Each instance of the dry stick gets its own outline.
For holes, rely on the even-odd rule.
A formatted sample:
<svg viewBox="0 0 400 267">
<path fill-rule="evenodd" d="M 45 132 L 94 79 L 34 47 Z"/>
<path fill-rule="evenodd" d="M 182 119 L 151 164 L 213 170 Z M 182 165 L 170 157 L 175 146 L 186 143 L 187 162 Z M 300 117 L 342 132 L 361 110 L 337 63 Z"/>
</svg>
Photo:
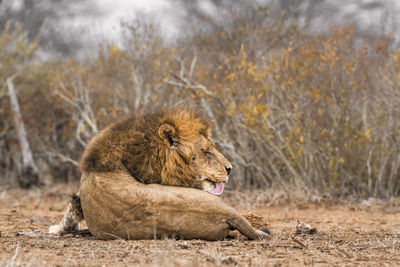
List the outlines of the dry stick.
<svg viewBox="0 0 400 267">
<path fill-rule="evenodd" d="M 73 165 L 77 167 L 79 165 L 78 161 L 74 160 L 67 156 L 55 151 L 47 151 L 47 154 L 50 156 L 57 157 L 63 162 L 71 163 Z"/>
<path fill-rule="evenodd" d="M 26 232 L 18 232 L 17 231 L 16 236 L 25 236 L 35 238 L 44 237 L 48 238 L 47 237 L 51 238 L 53 237 L 55 238 L 59 236 L 53 236 L 47 233 L 42 233 Z"/>
<path fill-rule="evenodd" d="M 87 230 L 77 230 L 79 231 L 74 231 L 66 233 L 67 234 L 57 235 L 53 235 L 48 233 L 44 233 L 26 232 L 18 232 L 17 231 L 16 236 L 25 236 L 35 238 L 57 238 L 64 237 L 62 238 L 77 237 L 77 236 L 84 237 L 91 236 L 91 233 Z"/>
<path fill-rule="evenodd" d="M 307 245 L 306 245 L 297 239 L 293 236 L 291 236 L 292 240 L 301 246 L 301 247 L 306 248 L 307 248 Z"/>
<path fill-rule="evenodd" d="M 29 144 L 26 131 L 25 130 L 24 124 L 19 105 L 12 80 L 14 78 L 10 77 L 6 79 L 9 92 L 9 96 L 12 109 L 13 113 L 13 118 L 18 137 L 19 143 L 21 147 L 23 168 L 23 175 L 29 175 L 29 177 L 22 177 L 25 180 L 19 181 L 20 185 L 24 187 L 30 187 L 30 185 L 38 183 L 38 170 L 34 161 L 32 153 Z"/>
<path fill-rule="evenodd" d="M 17 258 L 19 251 L 20 244 L 18 243 L 14 254 L 11 260 L 10 266 L 14 266 L 16 258 Z M 17 264 L 15 265 L 20 265 L 18 264 Z"/>
</svg>

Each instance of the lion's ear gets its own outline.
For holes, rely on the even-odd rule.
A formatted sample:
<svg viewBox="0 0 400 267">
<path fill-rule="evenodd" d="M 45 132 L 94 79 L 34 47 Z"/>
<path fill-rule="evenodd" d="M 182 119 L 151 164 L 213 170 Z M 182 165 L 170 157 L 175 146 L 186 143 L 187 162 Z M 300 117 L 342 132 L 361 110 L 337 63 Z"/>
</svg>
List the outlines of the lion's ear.
<svg viewBox="0 0 400 267">
<path fill-rule="evenodd" d="M 174 127 L 167 123 L 165 123 L 158 127 L 158 134 L 165 144 L 172 146 L 177 145 L 178 141 L 178 135 Z"/>
</svg>

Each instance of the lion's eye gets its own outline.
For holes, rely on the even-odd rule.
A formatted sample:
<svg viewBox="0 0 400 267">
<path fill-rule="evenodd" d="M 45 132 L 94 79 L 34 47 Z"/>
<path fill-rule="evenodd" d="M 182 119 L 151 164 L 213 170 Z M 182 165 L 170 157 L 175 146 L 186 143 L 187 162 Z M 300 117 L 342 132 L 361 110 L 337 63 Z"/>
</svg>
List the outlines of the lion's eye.
<svg viewBox="0 0 400 267">
<path fill-rule="evenodd" d="M 196 159 L 196 157 L 192 157 L 192 161 L 195 161 Z"/>
<path fill-rule="evenodd" d="M 206 149 L 201 149 L 201 151 L 204 155 L 209 156 L 213 155 L 212 154 L 212 152 Z"/>
</svg>

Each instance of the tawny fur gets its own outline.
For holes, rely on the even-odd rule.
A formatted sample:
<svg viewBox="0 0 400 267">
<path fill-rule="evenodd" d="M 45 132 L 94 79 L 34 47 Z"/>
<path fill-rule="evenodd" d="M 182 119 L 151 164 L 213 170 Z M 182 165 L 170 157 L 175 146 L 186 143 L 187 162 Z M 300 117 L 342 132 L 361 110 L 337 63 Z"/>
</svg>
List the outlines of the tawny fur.
<svg viewBox="0 0 400 267">
<path fill-rule="evenodd" d="M 190 166 L 191 158 L 195 149 L 194 144 L 199 134 L 208 139 L 210 138 L 210 123 L 202 113 L 193 109 L 181 108 L 175 108 L 170 110 L 151 113 L 144 116 L 133 116 L 126 120 L 117 123 L 107 128 L 93 139 L 83 154 L 80 165 L 81 173 L 127 171 L 137 180 L 146 184 L 154 184 L 173 185 L 189 187 L 195 187 L 197 173 Z M 169 136 L 165 136 L 158 129 L 163 125 L 172 125 Z"/>
<path fill-rule="evenodd" d="M 101 173 L 110 172 L 127 172 L 138 181 L 147 184 L 157 184 L 190 187 L 206 190 L 214 188 L 213 184 L 201 178 L 205 177 L 214 182 L 227 181 L 226 168 L 232 168 L 229 162 L 217 149 L 211 140 L 211 124 L 208 119 L 200 110 L 183 107 L 176 107 L 167 110 L 163 110 L 147 114 L 143 116 L 134 116 L 113 124 L 102 131 L 93 138 L 83 153 L 80 164 L 80 169 L 83 174 L 97 172 Z M 83 218 L 82 210 L 75 208 L 76 204 L 72 200 L 61 222 L 57 225 L 51 226 L 49 232 L 57 235 L 79 229 L 79 223 Z M 212 151 L 212 158 L 203 156 L 204 151 Z"/>
<path fill-rule="evenodd" d="M 210 123 L 202 113 L 192 109 L 179 107 L 142 116 L 135 116 L 112 125 L 93 138 L 82 155 L 80 166 L 82 177 L 80 190 L 81 194 L 83 214 L 91 231 L 97 234 L 107 231 L 123 238 L 152 238 L 147 232 L 149 220 L 161 220 L 158 213 L 167 202 L 172 206 L 163 212 L 164 220 L 165 233 L 177 234 L 182 238 L 191 238 L 218 239 L 225 236 L 228 228 L 236 228 L 250 238 L 264 237 L 265 234 L 252 228 L 246 220 L 217 198 L 210 197 L 208 193 L 199 193 L 185 189 L 179 190 L 175 187 L 167 186 L 191 187 L 211 192 L 216 182 L 226 182 L 232 165 L 216 148 L 211 139 Z M 59 226 L 51 226 L 50 233 L 59 234 L 71 229 L 76 229 L 83 216 L 81 211 L 71 203 Z M 190 233 L 190 228 L 195 222 L 188 221 L 197 216 L 198 220 L 204 215 L 204 222 L 219 222 L 216 226 L 199 226 L 195 229 L 209 229 Z M 186 210 L 196 209 L 194 215 L 183 217 L 178 230 L 175 223 L 169 224 L 176 215 L 178 220 L 184 211 L 183 205 L 188 202 Z M 127 230 L 138 223 L 144 229 Z M 196 208 L 196 202 L 203 203 L 201 211 Z M 207 207 L 214 208 L 213 214 L 208 215 Z M 143 212 L 145 206 L 156 212 Z M 148 186 L 144 184 L 162 184 L 160 187 Z M 113 223 L 106 218 L 113 218 Z M 115 203 L 121 201 L 120 205 Z"/>
</svg>

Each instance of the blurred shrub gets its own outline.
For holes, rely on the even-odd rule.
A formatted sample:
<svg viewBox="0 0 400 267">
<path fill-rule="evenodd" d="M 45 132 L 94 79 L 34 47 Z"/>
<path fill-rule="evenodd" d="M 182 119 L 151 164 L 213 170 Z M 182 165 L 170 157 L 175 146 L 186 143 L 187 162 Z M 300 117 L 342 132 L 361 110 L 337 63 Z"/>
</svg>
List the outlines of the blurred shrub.
<svg viewBox="0 0 400 267">
<path fill-rule="evenodd" d="M 261 57 L 251 57 L 258 52 L 242 44 L 237 55 L 227 56 L 228 60 L 218 66 L 217 88 L 224 89 L 224 97 L 229 115 L 236 117 L 237 125 L 247 130 L 248 138 L 239 139 L 242 145 L 235 144 L 235 148 L 245 148 L 239 154 L 245 155 L 250 164 L 246 163 L 242 168 L 252 168 L 249 181 L 256 180 L 255 185 L 263 181 L 267 185 L 279 185 L 286 188 L 290 185 L 302 188 L 309 192 L 328 192 L 334 195 L 362 195 L 387 196 L 399 194 L 399 175 L 398 162 L 399 140 L 396 134 L 399 128 L 399 122 L 393 119 L 398 110 L 398 99 L 395 95 L 398 89 L 394 82 L 398 73 L 395 63 L 397 51 L 392 54 L 388 51 L 389 42 L 377 40 L 368 41 L 361 47 L 357 47 L 357 39 L 351 27 L 333 29 L 329 35 L 307 37 L 307 34 L 291 37 L 289 43 L 277 49 L 273 49 Z"/>
<path fill-rule="evenodd" d="M 174 44 L 164 43 L 154 24 L 126 24 L 125 46 L 110 45 L 99 49 L 98 55 L 93 58 L 79 61 L 72 58 L 59 62 L 47 62 L 24 64 L 24 71 L 16 81 L 34 146 L 36 157 L 44 162 L 55 180 L 79 179 L 76 167 L 80 155 L 89 139 L 112 121 L 131 113 L 143 113 L 149 108 L 169 106 L 182 101 L 201 106 L 215 123 L 215 135 L 218 145 L 234 165 L 232 188 L 278 188 L 286 190 L 300 190 L 313 194 L 327 194 L 331 196 L 366 196 L 387 197 L 400 195 L 400 102 L 399 90 L 400 68 L 400 50 L 391 50 L 391 37 L 383 36 L 367 39 L 357 34 L 352 26 L 336 28 L 325 34 L 308 32 L 294 23 L 290 18 L 269 18 L 264 9 L 254 9 L 248 17 L 237 17 L 231 29 L 219 28 L 212 32 L 202 32 Z M 3 123 L 1 143 L 12 147 L 12 127 Z M 7 122 L 8 116 L 3 107 L 0 115 Z M 11 162 L 2 159 L 1 164 L 8 167 Z M 0 101 L 5 108 L 7 99 L 3 96 Z M 14 150 L 8 150 L 7 155 L 11 158 Z"/>
</svg>

